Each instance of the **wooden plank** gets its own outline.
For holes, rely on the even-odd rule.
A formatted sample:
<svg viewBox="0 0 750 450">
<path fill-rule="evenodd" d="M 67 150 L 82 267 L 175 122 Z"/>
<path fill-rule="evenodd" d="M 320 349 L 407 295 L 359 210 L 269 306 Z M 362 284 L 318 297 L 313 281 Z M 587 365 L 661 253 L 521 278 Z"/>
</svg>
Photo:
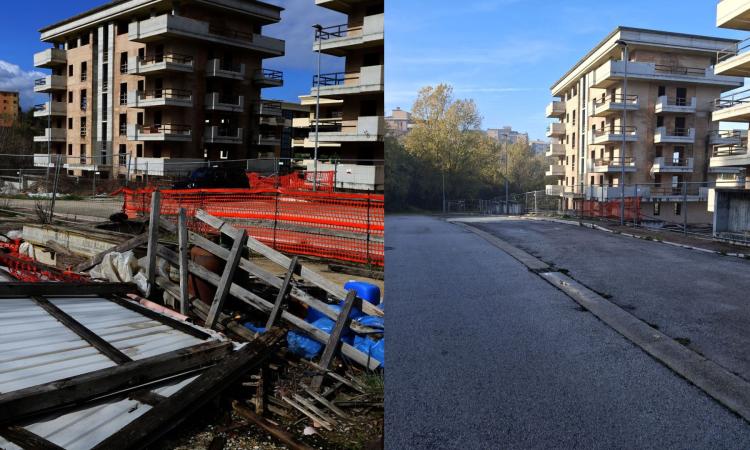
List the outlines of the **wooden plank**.
<svg viewBox="0 0 750 450">
<path fill-rule="evenodd" d="M 249 371 L 263 362 L 275 349 L 285 334 L 281 330 L 274 329 L 224 358 L 221 363 L 205 371 L 194 381 L 121 429 L 97 445 L 94 449 L 117 450 L 131 448 L 144 448 L 181 423 L 194 412 L 236 382 Z"/>
<path fill-rule="evenodd" d="M 45 246 L 54 252 L 69 256 L 73 255 L 71 251 L 67 248 L 65 247 L 53 240 L 48 240 L 45 242 Z"/>
<path fill-rule="evenodd" d="M 218 323 L 235 335 L 246 341 L 251 342 L 257 338 L 256 334 L 239 323 L 233 320 L 228 316 L 224 314 L 220 314 Z M 198 299 L 196 299 L 191 302 L 195 312 L 201 317 L 206 318 L 210 309 L 209 306 Z"/>
<path fill-rule="evenodd" d="M 335 297 L 340 299 L 344 299 L 348 293 L 344 289 L 325 277 L 301 264 L 300 274 L 303 278 L 311 282 Z M 264 256 L 273 262 L 287 268 L 292 259 L 288 257 L 255 239 L 248 236 L 247 243 L 248 248 Z M 196 218 L 217 229 L 231 233 L 236 233 L 237 230 L 228 223 L 201 210 L 197 210 L 195 216 Z M 368 302 L 362 302 L 363 313 L 379 317 L 384 317 L 384 311 Z"/>
<path fill-rule="evenodd" d="M 158 245 L 161 199 L 161 192 L 157 190 L 152 193 L 149 227 L 148 234 L 146 275 L 147 279 L 147 292 L 146 297 L 150 297 L 153 291 L 153 287 L 155 283 L 156 275 L 156 249 Z"/>
<path fill-rule="evenodd" d="M 69 283 L 47 282 L 32 283 L 20 282 L 6 282 L 0 284 L 0 298 L 16 298 L 34 296 L 74 296 L 78 297 L 92 295 L 124 295 L 137 292 L 137 286 L 132 283 Z"/>
<path fill-rule="evenodd" d="M 273 304 L 251 292 L 233 283 L 230 288 L 230 294 L 254 308 L 265 313 L 270 313 L 273 307 Z M 304 320 L 284 310 L 281 315 L 282 319 L 294 326 L 304 331 L 314 339 L 326 345 L 329 339 L 329 335 L 320 329 L 308 323 Z M 342 354 L 359 364 L 372 370 L 376 369 L 381 365 L 378 361 L 348 344 L 344 344 L 341 349 Z M 215 286 L 219 283 L 219 276 L 201 266 L 189 261 L 189 270 L 193 274 Z M 173 264 L 177 264 L 178 257 L 176 253 L 160 245 L 157 250 L 159 256 Z"/>
<path fill-rule="evenodd" d="M 247 240 L 247 235 L 243 230 L 241 234 L 237 236 L 233 243 L 230 254 L 228 258 L 214 297 L 211 306 L 205 325 L 208 328 L 214 328 L 219 314 L 222 310 L 231 286 L 242 255 L 242 251 Z"/>
<path fill-rule="evenodd" d="M 333 426 L 337 424 L 336 420 L 331 417 L 327 414 L 322 411 L 313 404 L 308 400 L 304 398 L 297 394 L 293 394 L 294 400 L 304 406 L 310 411 L 311 411 L 320 417 Z"/>
<path fill-rule="evenodd" d="M 72 331 L 99 351 L 117 364 L 121 364 L 132 361 L 132 359 L 101 337 L 83 325 L 44 297 L 38 296 L 32 296 L 32 300 L 67 328 Z"/>
<path fill-rule="evenodd" d="M 316 423 L 320 425 L 327 430 L 332 431 L 333 427 L 322 418 L 316 415 L 314 412 L 310 411 L 302 405 L 295 401 L 285 396 L 282 396 L 282 400 L 305 415 Z"/>
<path fill-rule="evenodd" d="M 233 404 L 233 408 L 236 413 L 242 417 L 248 420 L 265 431 L 287 447 L 292 450 L 312 450 L 312 447 L 310 447 L 305 444 L 299 442 L 290 434 L 281 428 L 270 423 L 262 417 L 256 414 L 251 410 L 234 400 Z"/>
<path fill-rule="evenodd" d="M 123 307 L 177 330 L 192 336 L 198 339 L 205 340 L 211 338 L 211 335 L 194 326 L 182 321 L 150 309 L 136 302 L 115 297 L 108 297 L 109 300 Z"/>
<path fill-rule="evenodd" d="M 106 255 L 113 252 L 122 253 L 136 248 L 148 242 L 149 233 L 143 233 L 109 249 L 99 253 L 86 261 L 75 266 L 73 270 L 77 272 L 83 272 L 101 263 Z"/>
<path fill-rule="evenodd" d="M 341 418 L 348 419 L 350 416 L 327 399 L 322 395 L 306 385 L 302 385 L 302 387 L 306 393 L 313 397 L 318 402 L 326 407 Z"/>
<path fill-rule="evenodd" d="M 339 349 L 341 345 L 341 338 L 345 329 L 348 329 L 351 322 L 351 312 L 356 303 L 362 302 L 356 295 L 355 290 L 350 290 L 348 293 L 341 311 L 330 336 L 320 360 L 319 366 L 324 370 L 328 370 L 333 359 L 336 353 Z M 323 381 L 323 374 L 314 376 L 311 387 L 314 391 L 319 391 Z"/>
<path fill-rule="evenodd" d="M 298 272 L 298 257 L 294 255 L 282 285 L 279 291 L 275 302 L 266 324 L 266 329 L 273 327 L 276 323 L 280 314 L 282 306 L 285 303 L 290 291 L 291 286 L 291 282 L 295 273 Z"/>
<path fill-rule="evenodd" d="M 8 427 L 0 428 L 0 436 L 26 450 L 65 450 L 64 448 L 53 443 L 19 426 L 12 426 Z"/>
<path fill-rule="evenodd" d="M 89 400 L 114 394 L 123 394 L 155 381 L 216 364 L 228 355 L 231 349 L 231 341 L 206 343 L 92 372 L 23 389 L 0 395 L 0 424 L 17 423 L 30 417 L 49 413 L 61 409 L 78 405 Z"/>
<path fill-rule="evenodd" d="M 151 406 L 155 406 L 165 400 L 167 397 L 164 396 L 150 390 L 144 388 L 144 390 L 132 392 L 128 397 L 141 403 L 146 404 Z"/>
<path fill-rule="evenodd" d="M 178 231 L 179 253 L 179 286 L 180 312 L 184 315 L 188 314 L 190 301 L 189 294 L 188 278 L 189 272 L 187 265 L 189 240 L 188 232 L 186 210 L 180 207 L 178 218 Z"/>
</svg>

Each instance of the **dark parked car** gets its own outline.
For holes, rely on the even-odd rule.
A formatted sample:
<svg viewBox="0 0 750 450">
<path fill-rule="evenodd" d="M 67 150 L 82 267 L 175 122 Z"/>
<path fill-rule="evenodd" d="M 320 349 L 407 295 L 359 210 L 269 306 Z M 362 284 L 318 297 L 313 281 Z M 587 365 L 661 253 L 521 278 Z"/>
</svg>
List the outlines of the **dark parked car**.
<svg viewBox="0 0 750 450">
<path fill-rule="evenodd" d="M 249 188 L 249 182 L 244 169 L 238 168 L 211 167 L 202 167 L 191 172 L 187 179 L 174 183 L 173 189 L 202 189 L 225 188 Z"/>
</svg>

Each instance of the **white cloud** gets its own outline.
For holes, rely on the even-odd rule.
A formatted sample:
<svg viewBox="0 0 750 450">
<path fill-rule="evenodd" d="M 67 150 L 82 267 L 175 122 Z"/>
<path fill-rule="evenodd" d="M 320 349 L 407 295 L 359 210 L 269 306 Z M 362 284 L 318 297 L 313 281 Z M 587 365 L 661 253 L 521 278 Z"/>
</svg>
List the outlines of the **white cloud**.
<svg viewBox="0 0 750 450">
<path fill-rule="evenodd" d="M 314 33 L 313 25 L 319 24 L 325 27 L 346 23 L 346 16 L 331 10 L 316 5 L 313 0 L 268 0 L 269 2 L 284 8 L 281 22 L 264 28 L 264 34 L 286 40 L 286 56 L 269 60 L 267 67 L 277 69 L 303 69 L 315 71 L 317 62 L 317 54 L 313 51 Z M 343 69 L 343 59 L 323 55 L 323 72 L 331 71 L 330 67 L 338 64 Z"/>
<path fill-rule="evenodd" d="M 33 89 L 35 80 L 45 76 L 45 74 L 37 71 L 24 71 L 20 66 L 1 60 L 0 61 L 0 90 L 5 91 L 16 91 L 20 93 L 20 102 L 23 108 L 26 109 L 34 104 L 34 99 L 35 95 Z"/>
</svg>

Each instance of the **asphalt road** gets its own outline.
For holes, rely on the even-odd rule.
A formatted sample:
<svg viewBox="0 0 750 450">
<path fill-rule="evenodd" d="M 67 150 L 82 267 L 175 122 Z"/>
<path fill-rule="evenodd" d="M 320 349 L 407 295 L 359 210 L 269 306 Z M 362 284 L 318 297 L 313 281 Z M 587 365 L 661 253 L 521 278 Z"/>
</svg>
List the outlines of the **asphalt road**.
<svg viewBox="0 0 750 450">
<path fill-rule="evenodd" d="M 622 337 L 589 313 L 579 311 L 577 304 L 500 250 L 469 231 L 435 218 L 415 216 L 386 217 L 386 289 L 389 335 L 386 388 L 386 448 L 393 449 L 660 448 L 750 448 L 750 426 Z"/>
<path fill-rule="evenodd" d="M 547 262 L 569 271 L 569 275 L 593 290 L 611 296 L 610 300 L 673 338 L 678 338 L 689 347 L 749 381 L 750 378 L 750 261 L 701 252 L 570 225 L 539 221 L 504 220 L 499 222 L 473 224 L 493 234 Z"/>
</svg>

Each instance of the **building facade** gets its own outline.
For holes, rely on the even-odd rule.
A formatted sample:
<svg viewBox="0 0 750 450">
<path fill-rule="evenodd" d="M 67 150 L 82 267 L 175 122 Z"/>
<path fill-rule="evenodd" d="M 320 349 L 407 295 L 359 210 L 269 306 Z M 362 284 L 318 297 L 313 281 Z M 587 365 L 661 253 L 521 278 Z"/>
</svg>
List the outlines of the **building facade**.
<svg viewBox="0 0 750 450">
<path fill-rule="evenodd" d="M 20 110 L 19 99 L 19 92 L 14 92 L 0 91 L 0 128 L 12 127 L 17 122 Z"/>
<path fill-rule="evenodd" d="M 50 147 L 51 153 L 62 156 L 69 174 L 83 177 L 97 171 L 101 178 L 154 176 L 182 173 L 204 160 L 256 158 L 271 155 L 280 147 L 283 120 L 281 103 L 261 99 L 261 88 L 280 86 L 283 82 L 282 73 L 263 68 L 263 59 L 284 55 L 285 41 L 263 36 L 262 27 L 279 21 L 282 8 L 259 1 L 207 0 L 118 0 L 41 29 L 41 40 L 54 46 L 34 55 L 35 67 L 51 69 L 50 75 L 36 82 L 35 92 L 48 95 L 49 101 L 37 108 L 35 115 L 49 119 L 50 127 L 34 140 Z M 43 153 L 34 158 L 43 165 L 48 164 Z"/>
<path fill-rule="evenodd" d="M 710 147 L 723 138 L 711 116 L 713 100 L 724 92 L 742 86 L 742 78 L 716 74 L 713 68 L 716 52 L 725 47 L 736 44 L 736 40 L 632 28 L 618 27 L 552 86 L 551 93 L 557 99 L 547 106 L 546 117 L 558 120 L 548 126 L 547 136 L 553 140 L 546 154 L 552 161 L 548 171 L 547 194 L 559 197 L 561 210 L 578 209 L 584 201 L 619 201 L 624 191 L 625 197 L 640 199 L 642 215 L 647 219 L 682 223 L 686 216 L 691 223 L 710 223 L 712 219 L 707 209 L 710 185 L 723 173 L 709 168 Z"/>
<path fill-rule="evenodd" d="M 709 207 L 714 213 L 713 229 L 715 235 L 746 241 L 750 232 L 750 184 L 745 177 L 750 166 L 750 153 L 748 153 L 748 126 L 744 125 L 743 129 L 722 131 L 722 140 L 713 145 L 710 163 L 711 170 L 725 174 L 713 193 Z M 744 89 L 716 99 L 714 105 L 713 120 L 750 124 L 750 89 Z M 750 76 L 750 54 L 746 41 L 729 45 L 717 52 L 716 74 L 743 77 Z M 722 0 L 717 5 L 717 26 L 723 28 L 750 31 L 750 0 Z"/>
</svg>

